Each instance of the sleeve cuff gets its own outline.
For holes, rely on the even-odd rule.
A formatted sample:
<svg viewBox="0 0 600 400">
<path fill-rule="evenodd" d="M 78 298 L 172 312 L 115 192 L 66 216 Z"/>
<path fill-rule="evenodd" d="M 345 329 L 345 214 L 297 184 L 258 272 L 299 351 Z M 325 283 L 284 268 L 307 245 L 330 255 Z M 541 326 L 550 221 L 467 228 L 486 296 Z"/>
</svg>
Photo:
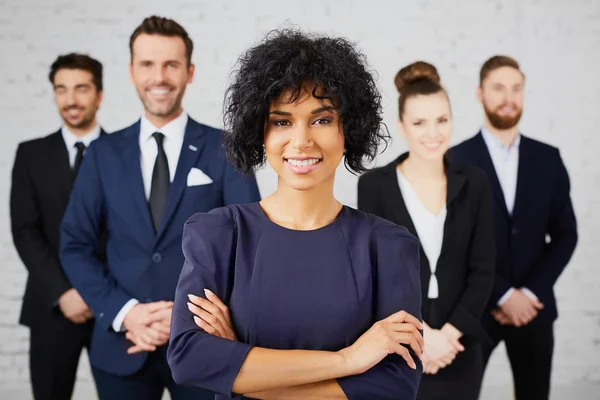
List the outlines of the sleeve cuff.
<svg viewBox="0 0 600 400">
<path fill-rule="evenodd" d="M 135 299 L 130 299 L 121 309 L 113 320 L 112 327 L 115 332 L 125 332 L 123 325 L 124 320 L 126 316 L 133 307 L 139 303 L 139 301 Z"/>
<path fill-rule="evenodd" d="M 510 288 L 498 301 L 497 304 L 498 306 L 502 306 L 508 299 L 513 293 L 515 289 L 514 288 Z"/>
<path fill-rule="evenodd" d="M 522 287 L 520 290 L 527 296 L 534 301 L 539 301 L 539 299 L 532 291 L 525 287 Z"/>
</svg>

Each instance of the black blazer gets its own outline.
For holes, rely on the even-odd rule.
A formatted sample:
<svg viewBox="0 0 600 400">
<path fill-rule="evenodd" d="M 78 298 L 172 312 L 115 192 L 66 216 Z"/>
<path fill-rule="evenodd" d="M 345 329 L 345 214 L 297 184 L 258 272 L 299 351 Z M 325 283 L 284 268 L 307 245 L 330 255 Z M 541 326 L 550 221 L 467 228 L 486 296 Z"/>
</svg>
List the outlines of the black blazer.
<svg viewBox="0 0 600 400">
<path fill-rule="evenodd" d="M 520 142 L 517 187 L 512 218 L 508 213 L 501 187 L 486 144 L 481 133 L 451 149 L 452 158 L 463 163 L 478 166 L 486 172 L 490 180 L 495 201 L 494 212 L 497 251 L 495 283 L 488 308 L 495 308 L 498 301 L 511 287 L 527 287 L 536 295 L 545 306 L 532 323 L 553 322 L 557 316 L 556 303 L 553 290 L 553 286 L 574 252 L 577 241 L 576 221 L 570 197 L 570 185 L 568 175 L 557 148 L 548 145 L 523 136 Z M 550 236 L 550 241 L 546 242 L 546 235 Z"/>
<path fill-rule="evenodd" d="M 439 285 L 439 296 L 436 300 L 427 298 L 430 275 L 429 262 L 422 248 L 420 257 L 423 304 L 423 318 L 433 328 L 439 329 L 448 321 L 471 340 L 487 341 L 488 337 L 480 322 L 493 284 L 495 251 L 494 246 L 494 234 L 491 190 L 485 174 L 477 168 L 459 166 L 446 161 L 447 189 L 447 213 L 442 247 L 436 270 L 436 275 Z M 414 235 L 418 237 L 415 227 L 406 207 L 398 182 L 396 168 L 409 155 L 405 153 L 387 166 L 370 171 L 359 178 L 358 189 L 358 208 L 404 226 Z"/>
<path fill-rule="evenodd" d="M 12 183 L 10 197 L 10 211 L 13 240 L 19 256 L 29 272 L 19 323 L 30 327 L 59 328 L 70 322 L 62 314 L 57 305 L 59 297 L 72 287 L 59 264 L 59 244 L 60 226 L 69 198 L 74 178 L 74 174 L 70 167 L 68 152 L 60 130 L 50 135 L 19 144 L 12 172 Z"/>
</svg>

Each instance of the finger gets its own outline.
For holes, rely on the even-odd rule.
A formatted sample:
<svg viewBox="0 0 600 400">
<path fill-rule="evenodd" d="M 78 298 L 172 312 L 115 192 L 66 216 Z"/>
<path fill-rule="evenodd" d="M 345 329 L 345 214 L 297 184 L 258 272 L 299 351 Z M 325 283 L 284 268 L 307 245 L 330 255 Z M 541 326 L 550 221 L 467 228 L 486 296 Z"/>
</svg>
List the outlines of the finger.
<svg viewBox="0 0 600 400">
<path fill-rule="evenodd" d="M 167 309 L 172 308 L 174 302 L 170 301 L 157 301 L 159 302 L 148 303 L 146 304 L 147 310 L 151 313 L 164 309 Z"/>
<path fill-rule="evenodd" d="M 460 351 L 460 352 L 464 351 L 464 347 L 460 342 L 458 339 L 450 338 L 448 338 L 449 341 L 452 346 L 456 351 Z"/>
<path fill-rule="evenodd" d="M 135 345 L 130 347 L 129 347 L 127 351 L 127 354 L 134 354 L 146 351 L 141 347 L 137 345 Z"/>
<path fill-rule="evenodd" d="M 221 300 L 218 296 L 206 288 L 204 291 L 207 298 L 209 300 L 219 308 L 228 322 L 230 323 L 229 309 L 228 308 Z"/>
<path fill-rule="evenodd" d="M 221 321 L 214 315 L 189 302 L 188 303 L 188 308 L 195 316 L 200 318 L 209 325 L 217 331 L 222 338 L 225 333 L 225 330 Z"/>
<path fill-rule="evenodd" d="M 155 329 L 152 326 L 148 328 L 153 331 L 156 335 L 156 341 L 158 342 L 157 345 L 161 345 L 165 343 L 168 339 L 169 337 L 169 333 Z M 152 325 L 159 325 L 160 327 L 160 324 L 156 323 Z M 160 328 L 163 329 L 165 328 Z"/>
<path fill-rule="evenodd" d="M 435 375 L 439 371 L 439 367 L 435 365 L 433 365 L 430 374 Z"/>
<path fill-rule="evenodd" d="M 400 355 L 407 363 L 409 367 L 416 370 L 416 365 L 408 350 L 404 347 L 397 343 L 393 342 L 393 347 L 395 350 L 396 354 Z"/>
<path fill-rule="evenodd" d="M 132 333 L 133 337 L 132 343 L 133 342 L 134 342 L 136 346 L 140 347 L 143 351 L 155 351 L 156 347 L 146 342 L 142 336 L 134 333 Z"/>
<path fill-rule="evenodd" d="M 424 349 L 424 337 L 415 325 L 408 323 L 391 323 L 391 327 L 394 331 L 399 332 L 405 332 L 410 333 L 414 335 L 421 348 Z"/>
<path fill-rule="evenodd" d="M 216 336 L 221 337 L 217 330 L 207 323 L 195 315 L 193 318 L 197 326 L 198 326 L 209 334 Z"/>
<path fill-rule="evenodd" d="M 422 330 L 423 328 L 423 324 L 417 318 L 410 314 L 405 311 L 402 310 L 388 317 L 390 322 L 404 322 L 412 324 L 418 329 Z"/>
<path fill-rule="evenodd" d="M 540 310 L 544 308 L 543 302 L 542 304 L 541 302 L 536 300 L 537 301 L 533 301 L 533 304 L 536 309 Z"/>
<path fill-rule="evenodd" d="M 391 332 L 390 336 L 394 341 L 396 343 L 402 344 L 409 345 L 412 350 L 418 355 L 420 359 L 422 358 L 423 348 L 419 344 L 413 335 L 405 333 L 401 333 Z"/>
<path fill-rule="evenodd" d="M 150 327 L 156 331 L 163 335 L 170 335 L 170 327 L 168 326 L 166 326 L 158 322 L 154 322 Z"/>
</svg>

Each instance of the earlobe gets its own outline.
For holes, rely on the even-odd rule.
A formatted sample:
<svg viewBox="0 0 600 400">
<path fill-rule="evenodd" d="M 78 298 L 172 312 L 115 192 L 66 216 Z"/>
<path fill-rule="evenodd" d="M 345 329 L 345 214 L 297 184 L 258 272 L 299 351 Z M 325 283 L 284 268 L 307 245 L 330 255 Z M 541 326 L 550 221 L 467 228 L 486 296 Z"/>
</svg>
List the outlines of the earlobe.
<svg viewBox="0 0 600 400">
<path fill-rule="evenodd" d="M 194 64 L 190 64 L 188 72 L 188 81 L 187 83 L 189 84 L 193 82 L 194 74 L 195 70 L 195 66 Z"/>
<path fill-rule="evenodd" d="M 129 73 L 130 81 L 131 83 L 135 83 L 133 77 L 133 70 L 132 70 L 133 68 L 132 63 L 129 63 L 128 70 L 129 68 Z"/>
</svg>

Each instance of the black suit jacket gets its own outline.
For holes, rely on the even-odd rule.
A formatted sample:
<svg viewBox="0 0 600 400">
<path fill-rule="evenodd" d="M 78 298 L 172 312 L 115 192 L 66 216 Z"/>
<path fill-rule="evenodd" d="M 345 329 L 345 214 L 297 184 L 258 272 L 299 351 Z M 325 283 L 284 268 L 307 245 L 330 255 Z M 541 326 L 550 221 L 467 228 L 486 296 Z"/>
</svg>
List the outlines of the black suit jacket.
<svg viewBox="0 0 600 400">
<path fill-rule="evenodd" d="M 503 194 L 493 163 L 481 132 L 451 149 L 452 158 L 460 162 L 478 166 L 486 172 L 490 180 L 495 201 L 494 209 L 497 253 L 495 283 L 489 305 L 490 309 L 495 308 L 498 301 L 511 287 L 526 287 L 534 293 L 545 306 L 532 323 L 548 323 L 556 320 L 557 312 L 553 288 L 556 281 L 573 254 L 577 241 L 576 221 L 570 197 L 570 185 L 568 175 L 557 148 L 548 145 L 521 135 L 516 196 L 512 217 L 508 213 Z"/>
<path fill-rule="evenodd" d="M 10 211 L 13 240 L 18 253 L 29 273 L 19 323 L 30 327 L 59 328 L 70 322 L 62 314 L 57 305 L 59 297 L 72 287 L 59 264 L 59 246 L 60 226 L 69 198 L 74 178 L 74 174 L 69 163 L 69 155 L 60 130 L 45 137 L 25 142 L 19 144 L 12 172 L 12 182 L 10 198 Z"/>
<path fill-rule="evenodd" d="M 472 340 L 487 341 L 488 337 L 480 322 L 493 284 L 494 270 L 494 234 L 491 190 L 485 174 L 477 168 L 459 166 L 446 161 L 447 187 L 447 213 L 442 247 L 436 270 L 436 275 L 439 285 L 439 296 L 436 300 L 427 298 L 430 276 L 430 266 L 422 247 L 420 256 L 423 303 L 423 318 L 433 328 L 439 329 L 448 321 Z M 418 237 L 415 227 L 406 206 L 399 186 L 396 169 L 397 165 L 406 159 L 409 154 L 404 154 L 385 167 L 375 169 L 360 177 L 358 185 L 358 208 L 404 226 L 414 235 Z"/>
</svg>

